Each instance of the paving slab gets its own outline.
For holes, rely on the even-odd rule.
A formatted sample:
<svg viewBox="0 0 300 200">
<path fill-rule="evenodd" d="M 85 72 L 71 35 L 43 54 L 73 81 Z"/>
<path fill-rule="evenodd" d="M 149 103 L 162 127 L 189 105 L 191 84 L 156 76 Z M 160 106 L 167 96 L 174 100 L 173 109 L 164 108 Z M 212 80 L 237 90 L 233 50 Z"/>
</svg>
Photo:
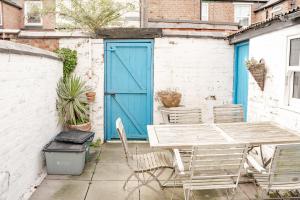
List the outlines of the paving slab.
<svg viewBox="0 0 300 200">
<path fill-rule="evenodd" d="M 124 181 L 92 181 L 87 195 L 85 200 L 124 200 L 127 196 L 128 195 L 128 191 L 124 191 L 122 187 L 124 183 Z M 139 200 L 139 191 L 137 191 L 128 199 L 130 200 Z M 128 189 L 129 189 L 137 185 L 137 181 L 130 181 L 128 185 Z"/>
<path fill-rule="evenodd" d="M 122 187 L 125 181 L 131 172 L 127 165 L 123 148 L 121 143 L 109 143 L 103 145 L 100 150 L 93 154 L 92 158 L 86 164 L 85 170 L 81 176 L 72 176 L 48 175 L 32 196 L 30 200 L 112 200 L 124 200 L 128 194 L 128 191 L 124 191 Z M 170 200 L 173 194 L 173 200 L 184 200 L 182 188 L 167 188 L 161 190 L 156 182 L 152 182 L 151 186 L 158 190 L 158 194 L 147 187 L 143 187 L 134 193 L 129 200 L 162 200 L 166 199 Z M 225 190 L 206 190 L 204 191 L 194 191 L 194 200 L 223 200 L 227 199 Z M 241 184 L 235 199 L 240 200 L 244 200 L 255 199 L 255 189 L 254 185 L 249 183 L 250 184 Z M 136 146 L 140 152 L 144 152 L 151 151 L 148 144 L 129 144 L 130 148 L 134 153 Z M 139 183 L 133 179 L 129 183 L 128 189 L 129 191 Z M 165 180 L 171 172 L 166 170 L 166 173 L 161 178 L 161 180 Z"/>
<path fill-rule="evenodd" d="M 96 168 L 95 171 L 93 178 L 93 180 L 112 181 L 125 181 L 130 174 L 131 174 L 131 170 L 129 168 L 126 163 L 99 163 Z"/>
<path fill-rule="evenodd" d="M 31 197 L 30 200 L 84 200 L 84 198 L 86 194 L 88 189 L 89 183 L 88 181 L 84 181 L 62 180 L 49 180 L 45 179 L 42 183 L 37 189 Z"/>
</svg>

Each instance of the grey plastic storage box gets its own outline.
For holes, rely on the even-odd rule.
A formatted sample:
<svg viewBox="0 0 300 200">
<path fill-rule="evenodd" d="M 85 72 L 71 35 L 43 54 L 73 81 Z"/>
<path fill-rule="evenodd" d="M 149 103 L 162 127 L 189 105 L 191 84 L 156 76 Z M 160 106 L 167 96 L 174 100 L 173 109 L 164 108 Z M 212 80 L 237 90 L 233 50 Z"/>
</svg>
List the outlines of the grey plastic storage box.
<svg viewBox="0 0 300 200">
<path fill-rule="evenodd" d="M 80 175 L 84 169 L 85 163 L 86 150 L 85 145 L 81 144 L 75 144 L 52 141 L 47 145 L 46 146 L 43 151 L 44 151 L 46 159 L 47 170 L 48 174 L 65 175 Z"/>
<path fill-rule="evenodd" d="M 64 132 L 60 132 L 55 138 L 56 141 L 70 143 L 80 144 L 84 144 L 86 149 L 86 161 L 88 160 L 90 153 L 89 155 L 90 149 L 90 144 L 92 143 L 95 133 L 93 132 L 75 131 L 62 131 Z"/>
</svg>

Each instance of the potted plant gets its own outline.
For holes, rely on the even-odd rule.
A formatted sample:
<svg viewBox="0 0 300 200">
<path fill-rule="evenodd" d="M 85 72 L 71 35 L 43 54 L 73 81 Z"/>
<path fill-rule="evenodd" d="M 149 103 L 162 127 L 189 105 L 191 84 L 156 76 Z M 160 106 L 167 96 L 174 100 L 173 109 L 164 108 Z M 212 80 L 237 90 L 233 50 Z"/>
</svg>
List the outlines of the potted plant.
<svg viewBox="0 0 300 200">
<path fill-rule="evenodd" d="M 86 93 L 86 96 L 89 103 L 90 101 L 90 103 L 95 101 L 96 92 L 90 91 Z"/>
<path fill-rule="evenodd" d="M 178 107 L 180 105 L 182 94 L 179 92 L 173 89 L 169 89 L 165 90 L 162 90 L 157 92 L 156 94 L 161 103 L 167 108 L 174 107 Z"/>
<path fill-rule="evenodd" d="M 59 122 L 66 128 L 73 130 L 90 131 L 91 125 L 89 118 L 89 105 L 85 94 L 90 90 L 85 86 L 85 82 L 81 80 L 81 78 L 75 75 L 72 75 L 60 80 L 57 87 L 57 93 L 58 97 L 57 102 L 57 106 L 59 117 Z"/>
<path fill-rule="evenodd" d="M 263 59 L 261 59 L 258 61 L 253 58 L 250 58 L 252 59 L 246 61 L 246 64 L 248 69 L 252 75 L 255 80 L 262 91 L 264 90 L 264 86 L 266 71 L 265 63 Z"/>
</svg>

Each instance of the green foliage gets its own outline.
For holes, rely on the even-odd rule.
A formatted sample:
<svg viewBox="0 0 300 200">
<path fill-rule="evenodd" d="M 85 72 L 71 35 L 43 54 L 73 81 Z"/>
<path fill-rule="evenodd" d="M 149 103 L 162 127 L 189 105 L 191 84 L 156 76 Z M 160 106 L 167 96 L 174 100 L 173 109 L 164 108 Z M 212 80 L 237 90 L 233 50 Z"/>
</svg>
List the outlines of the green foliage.
<svg viewBox="0 0 300 200">
<path fill-rule="evenodd" d="M 76 50 L 72 50 L 68 48 L 60 48 L 55 51 L 58 55 L 63 61 L 63 75 L 64 79 L 70 75 L 74 70 L 77 64 L 77 52 Z"/>
<path fill-rule="evenodd" d="M 82 29 L 89 32 L 92 36 L 96 36 L 99 29 L 104 27 L 120 25 L 121 15 L 134 9 L 134 5 L 129 3 L 126 4 L 118 2 L 114 0 L 70 0 L 70 3 L 67 4 L 65 0 L 58 0 L 55 8 L 49 8 L 43 11 L 44 14 L 55 13 L 67 23 L 65 23 L 60 25 L 61 28 L 68 29 Z"/>
<path fill-rule="evenodd" d="M 81 80 L 81 78 L 75 75 L 72 75 L 60 80 L 57 86 L 57 93 L 58 97 L 57 102 L 57 106 L 59 117 L 59 122 L 64 125 L 68 124 L 71 125 L 76 125 L 86 123 L 89 121 L 89 117 L 88 110 L 89 112 L 89 107 L 85 93 L 90 89 L 85 86 L 85 82 Z"/>
<path fill-rule="evenodd" d="M 101 145 L 101 139 L 97 139 L 96 141 L 92 142 L 90 146 L 95 147 L 100 147 Z"/>
</svg>

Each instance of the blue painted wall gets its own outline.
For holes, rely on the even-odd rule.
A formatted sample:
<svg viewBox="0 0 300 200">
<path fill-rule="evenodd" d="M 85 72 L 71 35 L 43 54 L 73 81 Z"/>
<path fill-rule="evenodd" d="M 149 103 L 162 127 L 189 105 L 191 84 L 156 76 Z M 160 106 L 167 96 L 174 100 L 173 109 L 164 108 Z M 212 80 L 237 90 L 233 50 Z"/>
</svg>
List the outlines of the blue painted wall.
<svg viewBox="0 0 300 200">
<path fill-rule="evenodd" d="M 238 104 L 242 104 L 244 109 L 244 115 L 245 119 L 247 119 L 247 115 L 248 95 L 248 76 L 249 76 L 247 68 L 245 62 L 249 57 L 249 41 L 245 42 L 239 43 L 235 45 L 234 66 L 234 82 L 233 86 L 234 86 L 233 90 L 234 92 L 233 99 L 233 103 Z"/>
<path fill-rule="evenodd" d="M 153 40 L 107 40 L 105 43 L 105 137 L 106 140 L 119 139 L 118 135 L 115 129 L 115 122 L 118 117 L 122 118 L 128 139 L 147 139 L 147 125 L 152 124 L 153 112 Z"/>
</svg>

